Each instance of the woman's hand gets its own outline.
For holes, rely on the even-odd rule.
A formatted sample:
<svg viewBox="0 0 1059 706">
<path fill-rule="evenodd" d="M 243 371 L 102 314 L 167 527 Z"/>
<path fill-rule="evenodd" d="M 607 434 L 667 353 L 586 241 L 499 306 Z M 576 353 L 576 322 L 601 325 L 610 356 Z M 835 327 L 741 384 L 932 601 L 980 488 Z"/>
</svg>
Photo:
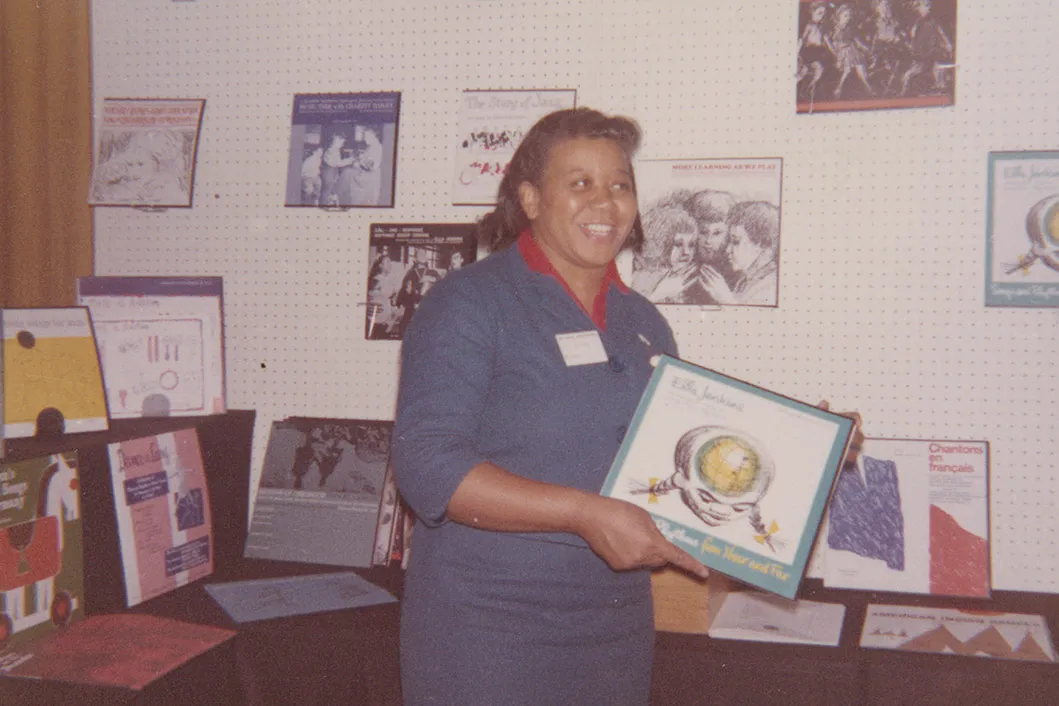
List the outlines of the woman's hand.
<svg viewBox="0 0 1059 706">
<path fill-rule="evenodd" d="M 599 496 L 586 496 L 579 513 L 576 531 L 601 558 L 613 569 L 617 571 L 645 568 L 654 568 L 672 564 L 694 575 L 705 578 L 708 573 L 708 569 L 688 553 L 666 540 L 656 527 L 649 513 L 636 505 L 621 500 Z"/>
</svg>

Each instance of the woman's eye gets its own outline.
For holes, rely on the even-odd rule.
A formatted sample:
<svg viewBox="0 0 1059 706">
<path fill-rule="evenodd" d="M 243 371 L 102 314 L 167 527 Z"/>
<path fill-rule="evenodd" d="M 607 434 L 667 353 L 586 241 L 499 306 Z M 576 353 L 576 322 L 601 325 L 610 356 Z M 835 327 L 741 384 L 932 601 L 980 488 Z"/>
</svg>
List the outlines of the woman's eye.
<svg viewBox="0 0 1059 706">
<path fill-rule="evenodd" d="M 618 182 L 613 185 L 612 189 L 617 192 L 628 192 L 632 190 L 632 186 L 631 183 L 625 182 Z"/>
<path fill-rule="evenodd" d="M 576 188 L 584 188 L 588 186 L 590 182 L 587 178 L 579 178 L 573 181 L 572 186 Z"/>
</svg>

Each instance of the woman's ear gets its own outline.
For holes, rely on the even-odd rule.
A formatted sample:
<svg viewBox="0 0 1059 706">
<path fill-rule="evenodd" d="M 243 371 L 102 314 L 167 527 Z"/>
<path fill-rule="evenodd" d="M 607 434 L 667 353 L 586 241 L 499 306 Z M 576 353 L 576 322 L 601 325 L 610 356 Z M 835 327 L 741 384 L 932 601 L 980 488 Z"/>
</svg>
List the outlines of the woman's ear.
<svg viewBox="0 0 1059 706">
<path fill-rule="evenodd" d="M 538 189 L 528 181 L 524 181 L 519 186 L 518 192 L 520 205 L 529 220 L 532 221 L 536 219 L 539 213 L 540 193 Z"/>
</svg>

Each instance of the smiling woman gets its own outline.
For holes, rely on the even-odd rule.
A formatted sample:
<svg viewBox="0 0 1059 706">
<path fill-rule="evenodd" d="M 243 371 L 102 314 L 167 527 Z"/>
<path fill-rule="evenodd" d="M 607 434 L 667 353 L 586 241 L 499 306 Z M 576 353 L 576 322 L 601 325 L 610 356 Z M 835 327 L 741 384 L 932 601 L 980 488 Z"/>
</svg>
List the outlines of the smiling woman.
<svg viewBox="0 0 1059 706">
<path fill-rule="evenodd" d="M 393 453 L 396 483 L 418 518 L 402 602 L 401 654 L 402 688 L 406 704 L 647 704 L 654 639 L 648 568 L 671 564 L 704 576 L 704 567 L 660 535 L 648 513 L 629 503 L 598 494 L 651 372 L 650 358 L 660 353 L 677 354 L 669 326 L 649 301 L 622 283 L 613 260 L 620 250 L 642 243 L 631 158 L 641 138 L 635 122 L 582 108 L 546 115 L 525 135 L 500 186 L 496 209 L 479 222 L 479 236 L 495 253 L 445 276 L 424 299 L 405 334 Z"/>
</svg>

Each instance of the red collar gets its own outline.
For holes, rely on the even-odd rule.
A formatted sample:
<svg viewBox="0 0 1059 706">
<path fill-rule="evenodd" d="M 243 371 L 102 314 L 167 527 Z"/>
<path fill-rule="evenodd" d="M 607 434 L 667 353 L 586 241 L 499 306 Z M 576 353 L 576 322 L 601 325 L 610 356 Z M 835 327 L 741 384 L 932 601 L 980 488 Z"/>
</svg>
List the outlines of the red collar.
<svg viewBox="0 0 1059 706">
<path fill-rule="evenodd" d="M 552 264 L 543 250 L 532 236 L 531 231 L 529 227 L 520 234 L 517 243 L 520 253 L 530 269 L 535 272 L 555 277 L 574 301 L 584 309 L 580 302 L 569 285 Z M 591 312 L 587 311 L 593 322 L 604 332 L 606 328 L 606 293 L 610 285 L 614 284 L 623 295 L 628 293 L 629 289 L 621 279 L 613 260 L 607 266 L 599 292 L 595 298 Z"/>
</svg>

